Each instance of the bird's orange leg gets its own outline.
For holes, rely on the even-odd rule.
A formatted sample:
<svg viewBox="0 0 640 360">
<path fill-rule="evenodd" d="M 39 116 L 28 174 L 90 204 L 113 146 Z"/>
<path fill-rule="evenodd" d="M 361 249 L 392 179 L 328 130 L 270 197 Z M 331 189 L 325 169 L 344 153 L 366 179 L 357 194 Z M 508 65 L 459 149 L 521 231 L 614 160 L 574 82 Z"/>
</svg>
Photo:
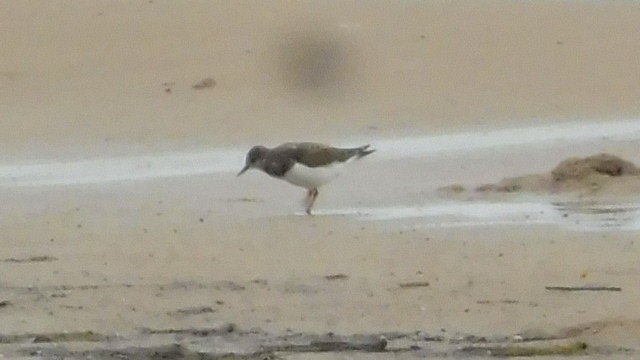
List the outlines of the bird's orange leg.
<svg viewBox="0 0 640 360">
<path fill-rule="evenodd" d="M 311 189 L 313 190 L 309 190 L 308 196 L 309 200 L 309 203 L 307 208 L 306 211 L 308 215 L 312 215 L 311 212 L 311 210 L 316 199 L 318 195 L 318 190 L 316 189 Z"/>
</svg>

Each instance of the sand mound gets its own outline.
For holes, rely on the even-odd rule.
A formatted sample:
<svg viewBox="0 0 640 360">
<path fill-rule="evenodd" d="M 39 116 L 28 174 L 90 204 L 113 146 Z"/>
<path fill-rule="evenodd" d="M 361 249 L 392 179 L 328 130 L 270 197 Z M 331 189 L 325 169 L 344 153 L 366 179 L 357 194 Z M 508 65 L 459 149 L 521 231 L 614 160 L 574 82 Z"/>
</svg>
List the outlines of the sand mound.
<svg viewBox="0 0 640 360">
<path fill-rule="evenodd" d="M 572 180 L 579 181 L 597 175 L 602 175 L 611 177 L 615 177 L 633 175 L 640 175 L 639 169 L 632 163 L 613 155 L 604 153 L 584 158 L 570 158 L 563 161 L 559 164 L 551 172 L 551 176 L 555 182 L 563 182 Z"/>
<path fill-rule="evenodd" d="M 548 174 L 533 174 L 511 178 L 506 178 L 494 184 L 486 184 L 475 188 L 476 193 L 509 193 L 526 192 L 542 194 L 568 193 L 575 192 L 583 194 L 608 193 L 613 195 L 637 193 L 640 188 L 640 169 L 630 162 L 613 155 L 603 153 L 583 158 L 570 158 L 562 161 Z M 454 187 L 450 186 L 439 189 L 440 193 L 449 195 L 460 194 L 460 184 Z"/>
<path fill-rule="evenodd" d="M 484 193 L 495 192 L 502 193 L 525 192 L 545 192 L 552 187 L 551 177 L 547 175 L 527 175 L 513 178 L 506 178 L 494 184 L 488 184 L 482 185 L 476 188 L 474 191 Z"/>
<path fill-rule="evenodd" d="M 484 185 L 476 188 L 476 192 L 499 192 L 503 193 L 520 192 L 549 193 L 563 193 L 567 192 L 594 193 L 611 191 L 616 193 L 625 192 L 623 187 L 635 183 L 640 184 L 640 170 L 632 163 L 613 155 L 603 153 L 583 158 L 570 158 L 562 161 L 548 174 L 535 174 L 512 178 L 506 178 L 496 184 Z M 630 187 L 628 190 L 633 191 Z"/>
</svg>

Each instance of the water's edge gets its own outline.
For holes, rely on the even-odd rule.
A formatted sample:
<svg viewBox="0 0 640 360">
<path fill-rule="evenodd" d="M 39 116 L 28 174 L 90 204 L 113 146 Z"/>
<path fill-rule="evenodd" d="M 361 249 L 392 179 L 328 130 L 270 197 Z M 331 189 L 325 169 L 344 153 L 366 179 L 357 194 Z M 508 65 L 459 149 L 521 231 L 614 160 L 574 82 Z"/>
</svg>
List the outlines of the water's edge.
<svg viewBox="0 0 640 360">
<path fill-rule="evenodd" d="M 243 164 L 246 149 L 230 148 L 196 152 L 179 152 L 154 155 L 102 158 L 74 161 L 45 162 L 31 161 L 27 163 L 7 164 L 0 164 L 0 186 L 36 186 L 90 184 L 109 182 L 236 172 Z M 379 151 L 369 161 L 383 161 L 441 155 L 449 153 L 472 152 L 484 149 L 502 149 L 512 147 L 546 147 L 556 142 L 567 144 L 577 144 L 590 141 L 594 142 L 617 141 L 640 139 L 640 119 L 588 123 L 580 122 L 518 128 L 407 138 L 383 138 L 360 141 L 353 140 L 336 144 L 345 146 L 360 145 L 365 142 L 373 145 Z"/>
</svg>

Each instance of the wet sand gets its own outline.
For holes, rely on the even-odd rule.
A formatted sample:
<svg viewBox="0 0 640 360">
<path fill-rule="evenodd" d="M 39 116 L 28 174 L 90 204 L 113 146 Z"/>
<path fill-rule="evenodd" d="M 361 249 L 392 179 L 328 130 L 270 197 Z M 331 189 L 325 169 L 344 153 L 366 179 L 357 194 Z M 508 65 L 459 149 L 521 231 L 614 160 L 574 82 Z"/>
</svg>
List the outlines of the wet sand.
<svg viewBox="0 0 640 360">
<path fill-rule="evenodd" d="M 468 335 L 499 339 L 530 334 L 587 341 L 592 346 L 637 347 L 637 266 L 638 251 L 637 232 L 565 230 L 561 227 L 545 225 L 491 225 L 420 228 L 412 224 L 362 221 L 346 216 L 274 216 L 234 219 L 162 196 L 151 200 L 141 187 L 132 192 L 142 195 L 136 200 L 121 187 L 113 187 L 113 193 L 91 194 L 85 203 L 61 205 L 63 201 L 47 200 L 56 209 L 40 209 L 37 214 L 4 216 L 5 244 L 0 254 L 3 275 L 2 300 L 8 303 L 2 310 L 2 334 L 41 334 L 90 331 L 100 334 L 134 340 L 142 329 L 202 329 L 228 322 L 245 331 L 257 327 L 275 336 L 286 332 L 356 334 L 396 332 L 413 335 L 418 330 L 450 342 Z M 546 286 L 585 286 L 590 285 L 621 287 L 621 292 L 567 292 L 546 290 Z M 238 211 L 257 205 L 267 212 L 268 204 L 219 199 Z M 127 205 L 114 206 L 128 197 Z M 597 326 L 597 331 L 578 330 Z"/>
<path fill-rule="evenodd" d="M 640 26 L 640 6 L 630 3 L 561 2 L 555 3 L 402 3 L 377 7 L 355 2 L 340 7 L 311 3 L 195 2 L 87 2 L 68 5 L 46 2 L 1 3 L 0 20 L 11 36 L 0 52 L 0 144 L 0 230 L 0 353 L 6 358 L 100 358 L 127 357 L 212 358 L 234 352 L 241 358 L 431 358 L 536 355 L 587 358 L 634 358 L 640 351 L 638 200 L 633 186 L 622 186 L 606 196 L 557 199 L 543 194 L 518 194 L 502 197 L 444 197 L 436 189 L 452 184 L 471 188 L 507 177 L 547 172 L 564 158 L 608 152 L 640 164 L 640 94 L 637 40 L 630 29 Z M 247 146 L 260 142 L 271 144 L 294 139 L 323 141 L 347 145 L 372 144 L 379 152 L 358 162 L 320 193 L 313 218 L 302 214 L 304 191 L 254 172 L 236 179 Z"/>
<path fill-rule="evenodd" d="M 427 174 L 424 181 L 413 173 L 455 162 L 457 170 L 450 175 L 457 182 L 465 178 L 464 153 L 437 156 L 428 160 L 363 160 L 324 190 L 317 204 L 317 216 L 309 217 L 302 213 L 303 191 L 254 172 L 240 179 L 230 173 L 63 186 L 6 186 L 2 188 L 4 244 L 0 252 L 3 281 L 0 294 L 3 306 L 0 334 L 23 334 L 4 346 L 7 356 L 38 351 L 45 355 L 99 356 L 104 349 L 142 355 L 172 344 L 182 344 L 181 351 L 260 353 L 266 348 L 295 359 L 298 353 L 316 352 L 307 347 L 281 349 L 282 344 L 306 343 L 329 332 L 350 336 L 348 344 L 358 344 L 360 334 L 388 338 L 386 345 L 398 357 L 445 356 L 481 353 L 487 347 L 529 347 L 542 348 L 586 342 L 585 356 L 596 358 L 604 354 L 633 357 L 638 345 L 637 243 L 638 203 L 633 197 L 604 204 L 583 199 L 565 202 L 534 194 L 500 199 L 451 199 L 438 196 L 436 183 L 447 178 Z M 540 149 L 512 146 L 494 154 L 525 159 Z M 546 287 L 596 287 L 595 291 L 550 290 Z M 514 167 L 496 168 L 491 177 L 509 176 Z M 224 324 L 233 324 L 233 331 L 213 331 Z M 76 340 L 55 340 L 68 332 Z M 341 352 L 335 343 L 322 351 Z M 87 331 L 98 340 L 86 341 Z M 391 182 L 392 177 L 414 181 Z M 32 343 L 39 336 L 52 341 L 45 341 Z"/>
</svg>

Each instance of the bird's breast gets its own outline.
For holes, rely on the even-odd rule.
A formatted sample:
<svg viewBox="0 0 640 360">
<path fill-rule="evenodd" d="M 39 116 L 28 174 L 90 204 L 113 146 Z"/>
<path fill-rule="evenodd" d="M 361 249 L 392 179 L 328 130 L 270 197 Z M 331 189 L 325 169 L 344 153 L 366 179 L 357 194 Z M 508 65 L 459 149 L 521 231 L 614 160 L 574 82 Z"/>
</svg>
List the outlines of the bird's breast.
<svg viewBox="0 0 640 360">
<path fill-rule="evenodd" d="M 342 167 L 343 164 L 338 163 L 326 166 L 314 167 L 308 167 L 299 163 L 294 164 L 284 175 L 284 179 L 291 184 L 309 189 L 315 189 L 331 181 L 341 173 Z"/>
</svg>

